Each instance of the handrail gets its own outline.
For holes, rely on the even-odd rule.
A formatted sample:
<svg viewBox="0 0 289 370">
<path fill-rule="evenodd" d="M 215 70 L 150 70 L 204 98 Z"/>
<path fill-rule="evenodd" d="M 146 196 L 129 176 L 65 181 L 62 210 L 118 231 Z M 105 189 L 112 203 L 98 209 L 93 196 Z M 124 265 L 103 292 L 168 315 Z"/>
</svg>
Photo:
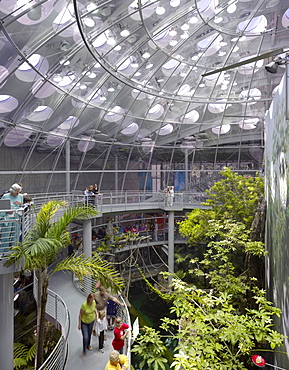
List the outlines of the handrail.
<svg viewBox="0 0 289 370">
<path fill-rule="evenodd" d="M 68 336 L 70 329 L 70 318 L 68 309 L 65 303 L 61 297 L 56 293 L 48 289 L 48 297 L 46 307 L 46 313 L 54 322 L 55 327 L 61 331 L 61 336 L 53 350 L 45 361 L 38 370 L 63 370 L 65 366 L 66 361 L 68 352 Z M 38 301 L 37 296 L 38 296 L 37 292 L 38 281 L 36 276 L 34 273 L 34 287 L 33 292 L 36 302 Z"/>
</svg>

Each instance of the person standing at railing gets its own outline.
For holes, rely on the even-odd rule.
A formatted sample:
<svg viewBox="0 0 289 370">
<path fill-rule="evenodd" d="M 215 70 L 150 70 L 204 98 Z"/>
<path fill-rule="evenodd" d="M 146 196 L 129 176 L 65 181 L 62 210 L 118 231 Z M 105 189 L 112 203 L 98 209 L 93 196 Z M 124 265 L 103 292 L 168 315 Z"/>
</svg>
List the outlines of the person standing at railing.
<svg viewBox="0 0 289 370">
<path fill-rule="evenodd" d="M 168 200 L 168 204 L 171 208 L 173 206 L 174 194 L 174 186 L 168 186 L 167 194 Z"/>
<path fill-rule="evenodd" d="M 128 324 L 123 323 L 121 317 L 117 317 L 116 320 L 116 326 L 114 330 L 114 338 L 112 342 L 112 344 L 113 348 L 119 352 L 121 355 L 123 352 L 123 351 L 125 340 L 127 337 L 131 329 L 130 328 Z"/>
<path fill-rule="evenodd" d="M 1 248 L 0 252 L 2 253 L 8 251 L 9 247 L 13 246 L 19 242 L 21 225 L 21 214 L 16 212 L 22 207 L 23 203 L 23 194 L 21 194 L 22 189 L 19 184 L 15 183 L 10 187 L 9 192 L 4 194 L 1 199 L 9 199 L 10 203 L 11 211 L 5 212 L 0 212 L 0 218 L 1 222 L 0 225 L 2 230 L 1 239 Z"/>
<path fill-rule="evenodd" d="M 95 196 L 93 192 L 93 185 L 91 185 L 87 187 L 84 192 L 84 203 L 88 205 L 88 204 L 92 204 L 93 206 L 94 202 L 94 198 Z"/>
<path fill-rule="evenodd" d="M 83 341 L 83 348 L 82 357 L 84 358 L 86 354 L 86 349 L 91 350 L 92 350 L 92 348 L 90 344 L 92 331 L 95 320 L 99 318 L 98 312 L 96 308 L 96 303 L 94 299 L 94 294 L 90 293 L 87 298 L 85 302 L 82 305 L 79 313 L 78 324 L 78 329 L 82 331 Z"/>
</svg>

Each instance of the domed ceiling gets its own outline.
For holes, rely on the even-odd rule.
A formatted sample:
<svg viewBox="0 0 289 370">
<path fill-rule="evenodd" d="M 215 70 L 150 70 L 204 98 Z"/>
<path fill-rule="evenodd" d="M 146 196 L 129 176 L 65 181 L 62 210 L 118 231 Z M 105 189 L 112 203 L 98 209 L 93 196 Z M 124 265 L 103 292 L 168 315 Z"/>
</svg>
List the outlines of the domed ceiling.
<svg viewBox="0 0 289 370">
<path fill-rule="evenodd" d="M 106 158 L 113 153 L 126 161 L 139 160 L 149 156 L 150 163 L 158 163 L 163 160 L 170 164 L 183 161 L 184 152 L 190 155 L 190 161 L 202 157 L 214 165 L 232 160 L 239 166 L 242 160 L 255 162 L 257 169 L 261 162 L 263 146 L 264 116 L 285 70 L 285 64 L 279 66 L 276 74 L 268 73 L 264 66 L 278 56 L 285 58 L 289 39 L 289 6 L 287 0 L 159 0 L 93 0 L 1 0 L 0 5 L 1 26 L 0 49 L 0 114 L 1 148 L 22 148 L 22 170 L 31 171 L 30 157 L 35 153 L 52 153 L 66 151 L 68 141 L 72 160 L 75 155 L 83 165 L 90 156 Z M 104 159 L 102 169 L 106 166 Z"/>
</svg>

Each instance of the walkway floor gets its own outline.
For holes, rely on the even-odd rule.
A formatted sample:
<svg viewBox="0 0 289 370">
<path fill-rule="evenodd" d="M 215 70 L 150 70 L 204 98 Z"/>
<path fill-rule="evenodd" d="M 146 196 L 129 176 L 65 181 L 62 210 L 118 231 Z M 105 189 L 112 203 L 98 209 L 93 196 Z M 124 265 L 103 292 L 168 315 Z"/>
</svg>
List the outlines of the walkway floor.
<svg viewBox="0 0 289 370">
<path fill-rule="evenodd" d="M 107 339 L 105 343 L 104 354 L 98 352 L 98 337 L 92 336 L 91 345 L 94 349 L 91 351 L 87 351 L 86 358 L 82 360 L 82 336 L 81 331 L 77 329 L 78 323 L 78 316 L 80 308 L 86 298 L 82 293 L 77 290 L 72 281 L 72 277 L 70 273 L 60 271 L 53 275 L 50 280 L 49 289 L 58 294 L 65 302 L 68 308 L 70 316 L 70 330 L 68 338 L 68 358 L 66 368 L 68 370 L 104 370 L 109 357 L 109 353 L 113 349 L 111 344 L 113 337 L 113 331 L 106 331 Z"/>
</svg>

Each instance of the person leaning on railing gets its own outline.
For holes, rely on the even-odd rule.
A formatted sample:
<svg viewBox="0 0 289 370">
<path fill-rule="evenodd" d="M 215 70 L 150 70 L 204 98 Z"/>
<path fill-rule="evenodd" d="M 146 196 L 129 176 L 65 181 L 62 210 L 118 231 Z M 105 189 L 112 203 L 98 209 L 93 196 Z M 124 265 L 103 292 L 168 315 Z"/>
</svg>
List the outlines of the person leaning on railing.
<svg viewBox="0 0 289 370">
<path fill-rule="evenodd" d="M 21 215 L 16 212 L 22 207 L 23 203 L 23 194 L 21 194 L 22 189 L 18 182 L 10 186 L 9 192 L 4 194 L 1 199 L 6 199 L 10 200 L 11 211 L 3 212 L 0 213 L 1 226 L 2 230 L 1 241 L 1 245 L 0 252 L 7 252 L 10 247 L 19 242 L 21 223 Z"/>
</svg>

